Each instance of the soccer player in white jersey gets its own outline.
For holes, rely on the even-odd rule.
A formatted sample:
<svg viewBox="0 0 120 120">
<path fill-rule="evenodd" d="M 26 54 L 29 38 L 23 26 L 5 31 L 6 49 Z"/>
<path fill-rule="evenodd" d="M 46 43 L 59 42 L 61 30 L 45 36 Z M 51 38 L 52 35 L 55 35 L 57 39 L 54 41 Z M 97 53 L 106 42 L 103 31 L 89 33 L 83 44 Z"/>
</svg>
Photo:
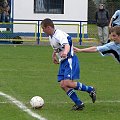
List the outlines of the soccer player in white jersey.
<svg viewBox="0 0 120 120">
<path fill-rule="evenodd" d="M 102 56 L 111 55 L 118 61 L 119 64 L 120 62 L 120 27 L 118 26 L 114 26 L 116 27 L 112 27 L 110 30 L 111 35 L 110 33 L 111 38 L 113 41 L 102 46 L 95 46 L 87 48 L 81 49 L 74 47 L 74 51 L 77 52 L 97 52 L 97 51 L 101 53 Z"/>
<path fill-rule="evenodd" d="M 75 90 L 85 91 L 89 93 L 89 94 L 92 99 L 93 103 L 96 101 L 96 94 L 95 89 L 91 86 L 87 86 L 77 81 L 73 81 L 76 79 L 79 79 L 80 71 L 79 66 L 79 62 L 77 56 L 74 54 L 72 40 L 70 36 L 66 33 L 58 29 L 55 29 L 55 28 L 54 24 L 52 20 L 48 18 L 46 18 L 41 22 L 41 26 L 44 32 L 49 36 L 49 40 L 51 45 L 53 49 L 52 59 L 54 64 L 60 64 L 59 70 L 58 73 L 58 82 L 60 83 L 60 87 L 65 91 L 69 98 L 73 99 L 72 100 L 75 104 L 72 108 L 72 110 L 82 110 L 84 107 L 84 103 L 80 100 L 75 92 Z"/>
</svg>

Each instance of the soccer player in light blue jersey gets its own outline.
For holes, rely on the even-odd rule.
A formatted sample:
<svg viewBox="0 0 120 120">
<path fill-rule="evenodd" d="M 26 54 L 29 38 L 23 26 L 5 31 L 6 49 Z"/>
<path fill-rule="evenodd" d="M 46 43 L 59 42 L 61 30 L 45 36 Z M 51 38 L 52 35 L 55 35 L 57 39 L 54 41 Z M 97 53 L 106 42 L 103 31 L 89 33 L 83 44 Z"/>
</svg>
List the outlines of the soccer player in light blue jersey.
<svg viewBox="0 0 120 120">
<path fill-rule="evenodd" d="M 87 48 L 81 49 L 74 47 L 74 51 L 77 52 L 97 52 L 97 51 L 101 53 L 102 56 L 111 55 L 118 61 L 119 64 L 120 62 L 120 27 L 118 26 L 114 26 L 116 27 L 112 27 L 110 30 L 111 35 L 110 33 L 111 38 L 113 41 L 102 46 L 96 46 L 98 47 L 95 46 Z"/>
<path fill-rule="evenodd" d="M 60 64 L 59 70 L 58 73 L 58 82 L 60 83 L 60 87 L 65 91 L 69 98 L 73 99 L 72 100 L 75 104 L 72 108 L 72 110 L 83 110 L 84 106 L 84 104 L 77 95 L 75 91 L 76 90 L 84 91 L 88 92 L 91 98 L 93 103 L 96 101 L 96 92 L 93 86 L 87 86 L 83 84 L 78 81 L 74 81 L 75 79 L 79 79 L 80 74 L 79 63 L 77 56 L 74 54 L 72 40 L 70 36 L 66 33 L 58 29 L 55 29 L 55 28 L 54 24 L 52 20 L 48 18 L 46 18 L 41 22 L 41 26 L 44 32 L 49 36 L 49 40 L 51 45 L 53 49 L 52 59 L 54 64 Z"/>
</svg>

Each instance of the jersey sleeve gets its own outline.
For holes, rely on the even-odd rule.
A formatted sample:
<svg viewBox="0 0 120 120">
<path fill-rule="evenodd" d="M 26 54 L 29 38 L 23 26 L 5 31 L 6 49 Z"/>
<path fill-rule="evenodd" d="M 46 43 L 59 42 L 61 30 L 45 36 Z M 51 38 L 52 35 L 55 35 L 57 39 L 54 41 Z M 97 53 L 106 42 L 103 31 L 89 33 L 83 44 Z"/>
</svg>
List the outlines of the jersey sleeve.
<svg viewBox="0 0 120 120">
<path fill-rule="evenodd" d="M 109 50 L 109 47 L 105 46 L 98 46 L 97 49 L 102 56 L 109 55 L 106 53 L 105 55 L 104 52 Z"/>
<path fill-rule="evenodd" d="M 120 49 L 119 45 L 117 45 L 113 42 L 106 44 L 102 46 L 98 46 L 97 49 L 100 53 L 102 56 L 110 55 L 113 56 L 120 64 Z"/>
</svg>

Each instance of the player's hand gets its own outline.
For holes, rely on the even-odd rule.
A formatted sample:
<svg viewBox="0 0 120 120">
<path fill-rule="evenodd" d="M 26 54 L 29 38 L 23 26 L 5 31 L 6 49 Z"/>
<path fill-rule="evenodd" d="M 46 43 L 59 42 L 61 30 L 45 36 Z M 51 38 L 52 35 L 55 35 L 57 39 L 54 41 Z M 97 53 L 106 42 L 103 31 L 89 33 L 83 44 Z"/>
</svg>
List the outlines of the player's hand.
<svg viewBox="0 0 120 120">
<path fill-rule="evenodd" d="M 59 62 L 57 58 L 55 57 L 53 57 L 52 60 L 54 64 L 59 64 Z"/>
<path fill-rule="evenodd" d="M 81 50 L 79 48 L 73 47 L 74 52 L 79 52 Z"/>
<path fill-rule="evenodd" d="M 53 63 L 55 64 L 59 64 L 59 62 L 57 58 L 56 53 L 57 52 L 53 51 L 52 58 Z"/>
<path fill-rule="evenodd" d="M 67 53 L 63 51 L 60 53 L 61 58 L 67 58 Z"/>
</svg>

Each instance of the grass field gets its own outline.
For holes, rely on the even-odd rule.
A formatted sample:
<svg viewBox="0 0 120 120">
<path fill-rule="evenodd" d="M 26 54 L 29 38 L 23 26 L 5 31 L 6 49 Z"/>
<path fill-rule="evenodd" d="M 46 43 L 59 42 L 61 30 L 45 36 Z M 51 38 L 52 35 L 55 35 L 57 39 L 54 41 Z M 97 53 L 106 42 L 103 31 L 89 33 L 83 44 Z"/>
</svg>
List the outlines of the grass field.
<svg viewBox="0 0 120 120">
<path fill-rule="evenodd" d="M 81 82 L 88 85 L 92 85 L 96 88 L 97 92 L 97 100 L 95 104 L 92 103 L 90 98 L 88 94 L 81 92 L 77 92 L 79 96 L 85 103 L 85 109 L 82 111 L 70 111 L 71 107 L 74 105 L 70 99 L 65 95 L 64 91 L 62 91 L 57 82 L 57 75 L 58 65 L 54 65 L 51 60 L 51 55 L 52 51 L 51 47 L 45 46 L 6 46 L 2 45 L 0 48 L 0 91 L 15 98 L 25 104 L 29 109 L 48 120 L 120 120 L 120 114 L 119 116 L 120 110 L 120 65 L 111 57 L 102 57 L 97 53 L 79 53 L 77 54 L 80 60 L 81 68 Z M 38 120 L 31 116 L 24 111 L 19 108 L 3 96 L 0 96 L 0 120 Z M 41 109 L 36 110 L 32 109 L 29 103 L 30 99 L 36 95 L 41 96 L 45 101 L 45 106 Z"/>
</svg>

